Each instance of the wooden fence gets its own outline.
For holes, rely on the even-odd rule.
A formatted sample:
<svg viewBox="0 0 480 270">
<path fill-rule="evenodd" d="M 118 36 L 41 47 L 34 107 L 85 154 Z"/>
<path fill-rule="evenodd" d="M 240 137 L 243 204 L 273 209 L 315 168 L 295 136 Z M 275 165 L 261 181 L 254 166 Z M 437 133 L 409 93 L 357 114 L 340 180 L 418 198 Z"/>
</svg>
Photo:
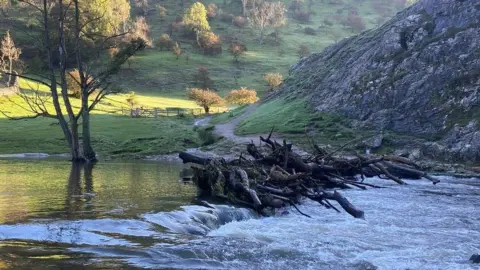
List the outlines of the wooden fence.
<svg viewBox="0 0 480 270">
<path fill-rule="evenodd" d="M 194 116 L 205 115 L 204 109 L 198 108 L 191 109 L 189 108 L 146 108 L 140 107 L 142 108 L 128 109 L 122 108 L 121 115 L 126 115 L 135 118 L 157 118 L 163 116 L 185 116 L 189 115 Z M 223 112 L 226 110 L 222 108 L 210 108 L 210 114 L 214 114 Z"/>
</svg>

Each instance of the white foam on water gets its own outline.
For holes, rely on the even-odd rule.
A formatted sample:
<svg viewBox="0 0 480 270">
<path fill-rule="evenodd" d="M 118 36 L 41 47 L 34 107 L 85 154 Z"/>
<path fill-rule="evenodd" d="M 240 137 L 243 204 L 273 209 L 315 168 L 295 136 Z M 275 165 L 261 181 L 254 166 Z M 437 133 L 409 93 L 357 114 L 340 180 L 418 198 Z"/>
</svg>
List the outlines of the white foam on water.
<svg viewBox="0 0 480 270">
<path fill-rule="evenodd" d="M 157 233 L 150 224 L 141 221 L 120 219 L 101 219 L 97 220 L 59 221 L 48 221 L 44 223 L 36 223 L 12 225 L 0 225 L 0 240 L 25 240 L 30 241 L 63 243 L 67 244 L 76 245 L 107 246 L 134 246 L 136 244 L 124 239 L 108 236 L 113 234 L 117 235 L 141 237 L 153 236 Z"/>
<path fill-rule="evenodd" d="M 355 205 L 365 211 L 365 220 L 355 219 L 344 212 L 340 213 L 326 209 L 317 203 L 306 201 L 299 208 L 314 218 L 308 218 L 297 213 L 295 209 L 288 209 L 289 214 L 261 219 L 249 210 L 222 205 L 213 205 L 213 208 L 201 206 L 185 206 L 176 211 L 143 214 L 139 220 L 110 219 L 72 221 L 56 221 L 46 224 L 0 225 L 0 236 L 4 239 L 19 239 L 56 242 L 73 244 L 71 251 L 94 254 L 101 258 L 111 257 L 141 268 L 216 269 L 348 269 L 363 270 L 376 268 L 381 269 L 478 269 L 478 265 L 470 264 L 469 259 L 472 254 L 480 252 L 480 179 L 457 179 L 440 176 L 442 183 L 434 185 L 427 181 L 409 181 L 409 186 L 401 186 L 381 179 L 368 179 L 368 182 L 387 187 L 383 189 L 353 190 L 340 191 Z M 136 245 L 131 237 L 142 237 L 152 239 L 147 245 Z"/>
<path fill-rule="evenodd" d="M 256 243 L 253 251 L 264 258 L 257 261 L 259 268 L 263 262 L 268 262 L 266 269 L 282 269 L 283 262 L 272 259 L 283 253 L 288 259 L 309 264 L 305 268 L 324 269 L 353 266 L 363 261 L 370 262 L 381 269 L 477 269 L 468 260 L 471 255 L 480 251 L 480 186 L 472 185 L 480 180 L 457 180 L 442 176 L 443 183 L 435 186 L 423 181 L 411 181 L 409 186 L 398 186 L 376 180 L 372 180 L 377 184 L 389 185 L 387 189 L 352 190 L 343 192 L 353 204 L 364 210 L 366 214 L 366 220 L 355 219 L 344 213 L 340 214 L 320 207 L 320 205 L 308 202 L 301 206 L 301 210 L 311 215 L 313 220 L 295 213 L 294 209 L 290 210 L 291 214 L 286 216 L 232 222 L 210 232 L 208 236 L 239 241 L 239 249 L 244 241 Z"/>
</svg>

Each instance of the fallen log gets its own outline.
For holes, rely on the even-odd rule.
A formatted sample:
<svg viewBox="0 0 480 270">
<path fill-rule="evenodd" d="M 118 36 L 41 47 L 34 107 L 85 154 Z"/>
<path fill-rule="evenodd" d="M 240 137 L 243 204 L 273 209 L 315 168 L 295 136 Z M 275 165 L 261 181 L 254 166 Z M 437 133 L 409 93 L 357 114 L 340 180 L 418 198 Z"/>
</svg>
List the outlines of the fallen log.
<svg viewBox="0 0 480 270">
<path fill-rule="evenodd" d="M 201 165 L 205 165 L 209 163 L 211 160 L 211 159 L 199 157 L 189 153 L 185 152 L 180 152 L 179 154 L 179 158 L 182 159 L 183 163 L 193 163 Z"/>
<path fill-rule="evenodd" d="M 328 209 L 341 211 L 330 202 L 335 201 L 344 211 L 356 218 L 365 218 L 365 213 L 356 207 L 336 190 L 332 192 L 327 189 L 378 188 L 376 185 L 364 183 L 365 177 L 371 177 L 376 176 L 394 181 L 399 184 L 406 184 L 404 178 L 427 178 L 435 184 L 440 181 L 417 169 L 420 168 L 414 162 L 402 157 L 388 156 L 358 155 L 352 158 L 334 156 L 333 153 L 328 153 L 317 146 L 315 155 L 303 157 L 292 151 L 292 145 L 285 141 L 281 144 L 271 140 L 271 134 L 266 138 L 259 138 L 265 145 L 258 147 L 252 143 L 247 145 L 247 151 L 254 160 L 249 160 L 243 157 L 233 161 L 228 162 L 222 159 L 203 158 L 190 153 L 183 152 L 178 155 L 186 163 L 193 163 L 203 166 L 193 166 L 193 180 L 199 189 L 210 196 L 235 204 L 251 208 L 263 215 L 269 215 L 274 213 L 276 209 L 291 205 L 303 216 L 311 217 L 307 214 L 302 212 L 297 206 L 305 198 L 315 201 Z M 328 158 L 319 159 L 319 153 Z"/>
</svg>

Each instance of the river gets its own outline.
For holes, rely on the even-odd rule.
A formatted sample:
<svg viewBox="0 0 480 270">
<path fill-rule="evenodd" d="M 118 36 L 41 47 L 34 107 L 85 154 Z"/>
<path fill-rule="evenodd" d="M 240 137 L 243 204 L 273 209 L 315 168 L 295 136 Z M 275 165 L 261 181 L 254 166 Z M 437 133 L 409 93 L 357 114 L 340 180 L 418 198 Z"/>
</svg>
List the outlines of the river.
<svg viewBox="0 0 480 270">
<path fill-rule="evenodd" d="M 312 216 L 312 220 L 287 209 L 275 217 L 260 218 L 248 210 L 223 205 L 201 206 L 194 205 L 195 187 L 180 182 L 178 175 L 181 165 L 173 163 L 127 162 L 112 162 L 83 167 L 72 167 L 68 162 L 49 160 L 0 160 L 0 269 L 111 268 L 196 269 L 333 269 L 480 269 L 479 265 L 473 265 L 468 260 L 472 254 L 480 252 L 480 179 L 464 179 L 441 177 L 442 182 L 435 186 L 427 181 L 410 181 L 407 187 L 379 179 L 367 179 L 372 183 L 385 186 L 381 189 L 341 191 L 354 204 L 365 211 L 365 220 L 354 219 L 349 215 L 328 210 L 308 201 L 299 208 Z"/>
</svg>

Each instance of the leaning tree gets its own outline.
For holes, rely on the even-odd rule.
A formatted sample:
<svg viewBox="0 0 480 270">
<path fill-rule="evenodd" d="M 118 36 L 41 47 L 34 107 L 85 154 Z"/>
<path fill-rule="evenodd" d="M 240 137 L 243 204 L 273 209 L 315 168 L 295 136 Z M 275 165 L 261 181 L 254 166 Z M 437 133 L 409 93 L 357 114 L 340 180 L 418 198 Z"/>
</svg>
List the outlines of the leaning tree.
<svg viewBox="0 0 480 270">
<path fill-rule="evenodd" d="M 20 95 L 25 102 L 24 108 L 30 111 L 30 115 L 23 117 L 12 117 L 3 112 L 8 117 L 12 119 L 19 119 L 43 117 L 53 118 L 58 121 L 69 147 L 73 161 L 93 161 L 96 156 L 91 143 L 90 132 L 90 113 L 95 107 L 106 95 L 116 92 L 112 86 L 112 76 L 118 72 L 121 65 L 137 52 L 145 47 L 145 41 L 137 35 L 133 28 L 125 32 L 120 32 L 121 24 L 126 25 L 127 1 L 103 0 L 80 1 L 76 0 L 20 0 L 20 8 L 24 8 L 38 20 L 40 27 L 34 31 L 24 31 L 32 40 L 38 42 L 35 47 L 39 49 L 39 54 L 45 55 L 47 69 L 42 73 L 36 74 L 23 73 L 17 76 L 47 87 L 50 93 L 47 97 L 39 91 L 34 91 L 33 95 L 21 91 Z M 77 69 L 79 75 L 75 80 L 81 88 L 81 105 L 79 109 L 73 107 L 71 98 L 68 93 L 68 78 L 71 69 Z M 113 47 L 118 47 L 119 51 L 107 62 L 100 62 L 100 54 Z M 80 144 L 79 128 L 80 118 L 82 122 L 82 142 Z M 47 103 L 53 103 L 54 112 L 48 109 Z M 14 21 L 7 12 L 2 12 L 6 18 Z M 83 149 L 79 149 L 82 143 Z"/>
</svg>

